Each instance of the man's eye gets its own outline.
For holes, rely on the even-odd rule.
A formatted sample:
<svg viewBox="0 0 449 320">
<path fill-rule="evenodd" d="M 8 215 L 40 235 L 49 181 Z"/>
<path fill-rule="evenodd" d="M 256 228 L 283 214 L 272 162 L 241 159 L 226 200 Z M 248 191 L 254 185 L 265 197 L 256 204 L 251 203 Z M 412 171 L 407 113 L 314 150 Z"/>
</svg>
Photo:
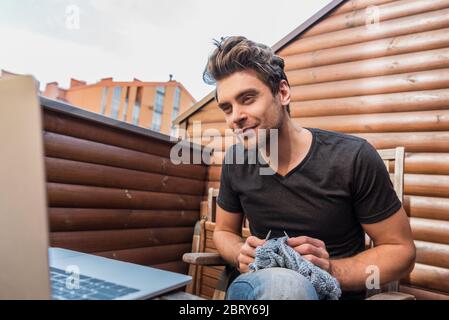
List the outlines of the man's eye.
<svg viewBox="0 0 449 320">
<path fill-rule="evenodd" d="M 231 107 L 227 106 L 229 107 L 225 107 L 221 108 L 224 113 L 230 113 L 231 111 Z"/>
<path fill-rule="evenodd" d="M 254 96 L 248 96 L 244 98 L 243 103 L 245 104 L 249 104 L 253 102 L 254 100 Z"/>
</svg>

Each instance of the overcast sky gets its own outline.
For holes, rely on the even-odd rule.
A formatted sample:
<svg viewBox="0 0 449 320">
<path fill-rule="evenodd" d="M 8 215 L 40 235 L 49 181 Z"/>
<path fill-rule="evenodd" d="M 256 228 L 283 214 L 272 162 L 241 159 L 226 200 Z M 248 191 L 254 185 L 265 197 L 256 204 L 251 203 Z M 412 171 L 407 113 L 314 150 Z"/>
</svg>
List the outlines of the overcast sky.
<svg viewBox="0 0 449 320">
<path fill-rule="evenodd" d="M 158 0 L 0 0 L 0 7 L 0 68 L 13 72 L 32 74 L 40 80 L 43 87 L 46 82 L 58 81 L 62 87 L 67 87 L 71 77 L 94 83 L 102 78 L 112 77 L 116 80 L 129 81 L 136 77 L 143 81 L 167 81 L 170 73 L 188 89 L 198 101 L 214 88 L 202 82 L 202 73 L 208 56 L 213 49 L 212 39 L 232 35 L 243 35 L 255 41 L 270 45 L 274 44 L 331 1 L 328 0 Z"/>
</svg>

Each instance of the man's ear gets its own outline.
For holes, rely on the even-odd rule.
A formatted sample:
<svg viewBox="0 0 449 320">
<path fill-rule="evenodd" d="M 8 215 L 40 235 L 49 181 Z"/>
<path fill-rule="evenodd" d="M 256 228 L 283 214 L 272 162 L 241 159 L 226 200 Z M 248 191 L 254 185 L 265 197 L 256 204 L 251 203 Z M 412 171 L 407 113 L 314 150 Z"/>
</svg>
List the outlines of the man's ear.
<svg viewBox="0 0 449 320">
<path fill-rule="evenodd" d="M 279 95 L 280 101 L 282 106 L 286 106 L 290 104 L 291 100 L 291 91 L 289 86 L 286 80 L 281 80 L 279 86 Z"/>
</svg>

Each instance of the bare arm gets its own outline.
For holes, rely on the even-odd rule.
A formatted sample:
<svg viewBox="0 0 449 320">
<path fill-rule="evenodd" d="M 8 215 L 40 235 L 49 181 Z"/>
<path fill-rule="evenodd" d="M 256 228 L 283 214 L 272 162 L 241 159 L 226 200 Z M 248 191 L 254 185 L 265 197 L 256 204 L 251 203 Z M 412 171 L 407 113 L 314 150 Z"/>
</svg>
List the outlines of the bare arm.
<svg viewBox="0 0 449 320">
<path fill-rule="evenodd" d="M 373 267 L 378 269 L 380 273 L 380 285 L 382 285 L 401 278 L 412 270 L 414 266 L 416 251 L 414 244 L 410 226 L 405 210 L 401 206 L 400 210 L 388 218 L 378 223 L 361 225 L 374 242 L 375 247 L 350 258 L 340 259 L 331 261 L 331 272 L 339 281 L 343 290 L 356 290 L 365 289 L 365 282 Z"/>
<path fill-rule="evenodd" d="M 213 240 L 216 247 L 223 259 L 234 266 L 238 267 L 238 257 L 241 248 L 245 241 L 241 236 L 241 230 L 243 218 L 243 213 L 232 213 L 223 209 L 217 204 L 216 220 L 216 224 L 213 236 Z"/>
<path fill-rule="evenodd" d="M 217 205 L 216 225 L 215 228 L 213 238 L 214 243 L 222 258 L 232 265 L 236 267 L 242 272 L 248 272 L 248 265 L 254 261 L 256 247 L 262 245 L 265 241 L 253 236 L 248 237 L 246 241 L 242 238 L 241 233 L 243 217 L 243 213 L 231 213 L 221 208 Z"/>
<path fill-rule="evenodd" d="M 366 280 L 370 274 L 373 266 L 378 268 L 380 277 L 379 278 L 380 285 L 382 285 L 401 278 L 412 270 L 414 266 L 415 256 L 415 248 L 409 222 L 405 211 L 402 207 L 397 212 L 388 218 L 380 222 L 372 224 L 362 224 L 364 229 L 374 242 L 375 247 L 367 250 L 353 257 L 333 260 L 329 260 L 329 255 L 322 240 L 305 237 L 289 238 L 288 244 L 307 259 L 316 265 L 329 272 L 338 279 L 343 290 L 353 291 L 366 289 Z"/>
</svg>

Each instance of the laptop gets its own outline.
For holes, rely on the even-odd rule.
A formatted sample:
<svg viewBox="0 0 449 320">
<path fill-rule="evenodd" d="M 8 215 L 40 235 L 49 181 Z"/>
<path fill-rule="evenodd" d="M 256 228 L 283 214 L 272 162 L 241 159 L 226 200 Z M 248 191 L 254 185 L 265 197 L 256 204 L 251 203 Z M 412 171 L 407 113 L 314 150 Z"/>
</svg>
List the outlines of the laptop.
<svg viewBox="0 0 449 320">
<path fill-rule="evenodd" d="M 30 76 L 17 76 L 0 80 L 0 178 L 0 299 L 74 299 L 99 300 L 148 299 L 184 286 L 191 281 L 191 277 L 186 275 L 119 261 L 59 248 L 49 248 L 49 235 L 45 180 L 44 156 L 41 113 L 35 79 Z"/>
</svg>

